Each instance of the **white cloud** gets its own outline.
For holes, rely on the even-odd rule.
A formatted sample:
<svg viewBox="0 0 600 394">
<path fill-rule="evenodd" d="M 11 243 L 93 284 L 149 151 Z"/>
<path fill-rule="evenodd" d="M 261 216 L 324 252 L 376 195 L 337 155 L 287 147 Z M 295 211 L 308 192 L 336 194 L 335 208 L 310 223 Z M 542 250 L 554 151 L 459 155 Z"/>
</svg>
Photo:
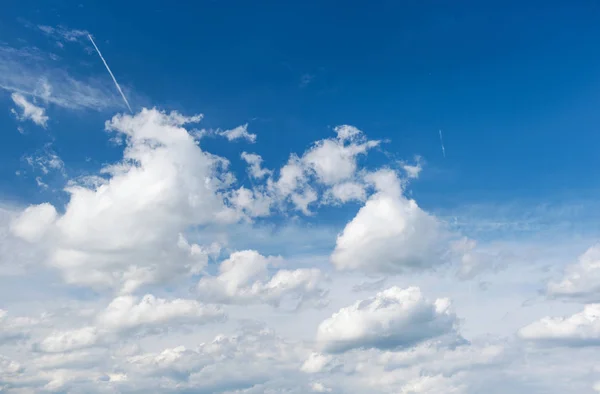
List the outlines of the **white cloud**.
<svg viewBox="0 0 600 394">
<path fill-rule="evenodd" d="M 84 328 L 65 331 L 60 332 L 56 332 L 45 338 L 38 344 L 36 345 L 35 349 L 42 352 L 51 353 L 59 353 L 86 348 L 95 345 L 99 339 L 99 335 L 98 330 L 94 327 L 84 327 Z"/>
<path fill-rule="evenodd" d="M 26 338 L 30 335 L 32 329 L 36 324 L 40 324 L 40 320 L 32 318 L 19 316 L 13 317 L 6 310 L 0 309 L 0 346 L 10 343 L 17 343 Z"/>
<path fill-rule="evenodd" d="M 546 317 L 520 329 L 518 334 L 523 339 L 545 345 L 568 346 L 596 346 L 600 345 L 600 304 L 590 304 L 585 306 L 583 311 L 567 317 Z"/>
<path fill-rule="evenodd" d="M 401 163 L 401 166 L 404 171 L 409 179 L 414 179 L 418 178 L 423 169 L 422 164 L 422 160 L 420 156 L 416 156 L 415 159 L 415 163 L 411 164 L 404 162 Z"/>
<path fill-rule="evenodd" d="M 600 301 L 600 245 L 594 245 L 581 255 L 578 262 L 568 267 L 562 280 L 555 282 L 550 282 L 547 287 L 547 292 L 550 296 L 587 301 L 596 302 Z"/>
<path fill-rule="evenodd" d="M 76 110 L 87 109 L 99 111 L 122 108 L 123 104 L 120 98 L 114 92 L 114 87 L 103 76 L 97 77 L 79 78 L 68 73 L 65 66 L 54 61 L 51 55 L 43 52 L 36 48 L 23 48 L 17 49 L 5 46 L 0 46 L 0 88 L 23 97 L 31 97 L 34 104 L 38 105 L 37 100 L 41 100 L 46 106 L 50 104 L 69 109 Z M 36 117 L 39 121 L 43 121 L 45 114 L 38 111 Z"/>
<path fill-rule="evenodd" d="M 362 154 L 366 154 L 368 150 L 379 145 L 379 141 L 370 141 L 366 139 L 361 131 L 351 126 L 344 125 L 336 127 L 337 138 L 321 140 L 317 142 L 303 155 L 302 160 L 306 167 L 314 171 L 319 181 L 327 185 L 334 185 L 352 178 L 357 170 L 357 157 Z"/>
<path fill-rule="evenodd" d="M 202 324 L 215 321 L 223 320 L 224 314 L 217 306 L 203 305 L 194 300 L 176 299 L 170 301 L 147 294 L 140 300 L 136 297 L 128 295 L 116 297 L 97 317 L 97 324 L 103 328 L 115 332 L 140 328 L 163 327 L 168 323 L 177 325 L 190 324 Z"/>
<path fill-rule="evenodd" d="M 89 325 L 79 328 L 52 332 L 40 341 L 34 344 L 34 349 L 39 352 L 48 353 L 60 353 L 71 352 L 97 346 L 104 346 L 134 333 L 139 336 L 164 332 L 189 325 L 201 325 L 209 323 L 220 322 L 225 319 L 225 314 L 219 307 L 212 305 L 204 305 L 194 300 L 179 299 L 167 300 L 148 294 L 141 298 L 128 295 L 118 297 L 112 300 L 107 307 L 95 315 Z M 49 362 L 56 364 L 58 361 L 44 360 L 45 365 Z M 86 353 L 74 355 L 78 358 L 82 356 L 87 357 Z"/>
<path fill-rule="evenodd" d="M 27 207 L 11 224 L 11 230 L 13 234 L 29 242 L 35 242 L 41 239 L 47 232 L 54 223 L 58 215 L 56 209 L 49 202 L 37 205 Z"/>
<path fill-rule="evenodd" d="M 15 109 L 13 112 L 17 118 L 22 121 L 26 120 L 30 120 L 39 126 L 46 128 L 49 118 L 46 114 L 45 109 L 35 105 L 27 100 L 22 94 L 18 93 L 13 93 L 11 97 L 16 106 L 17 105 L 21 112 L 21 114 L 17 113 Z"/>
<path fill-rule="evenodd" d="M 595 347 L 597 331 L 594 304 L 582 313 L 537 326 L 529 342 L 568 345 L 557 348 L 526 346 L 512 334 L 521 326 L 546 314 L 548 308 L 569 315 L 572 305 L 549 300 L 520 307 L 543 278 L 537 265 L 525 265 L 485 278 L 490 287 L 483 293 L 473 281 L 458 281 L 444 274 L 458 270 L 467 279 L 489 266 L 495 250 L 485 242 L 448 234 L 442 221 L 424 211 L 408 197 L 410 181 L 419 174 L 420 163 L 399 166 L 398 172 L 361 166 L 360 161 L 373 146 L 359 130 L 350 126 L 337 127 L 337 138 L 322 140 L 290 158 L 277 172 L 264 168 L 259 154 L 243 154 L 253 187 L 238 185 L 227 160 L 199 149 L 198 136 L 186 130 L 187 124 L 201 119 L 146 109 L 135 116 L 118 116 L 107 122 L 107 130 L 124 141 L 124 159 L 104 167 L 102 171 L 67 179 L 67 205 L 59 205 L 62 197 L 21 210 L 19 216 L 0 208 L 0 299 L 10 312 L 0 312 L 0 392 L 181 392 L 243 394 L 328 392 L 335 393 L 540 393 L 586 392 L 598 379 Z M 328 208 L 325 216 L 318 216 L 321 206 L 351 201 L 365 204 L 335 240 L 339 229 Z M 34 153 L 30 160 L 37 170 L 68 172 L 48 155 L 39 161 Z M 57 89 L 39 84 L 37 100 L 51 100 Z M 503 244 L 503 250 L 528 249 L 520 258 L 529 261 L 529 245 Z M 449 270 L 421 271 L 447 261 L 459 262 Z M 349 303 L 356 291 L 370 292 L 364 300 Z M 451 297 L 463 320 L 457 320 L 445 296 Z M 279 335 L 259 324 L 248 323 L 249 317 L 276 328 Z M 299 212 L 316 216 L 306 224 Z M 369 297 L 385 284 L 393 287 Z M 536 245 L 552 256 L 555 249 Z M 336 267 L 364 272 L 337 272 Z M 326 262 L 333 247 L 332 266 Z M 307 304 L 320 308 L 298 308 Z"/>
<path fill-rule="evenodd" d="M 229 141 L 232 141 L 240 139 L 244 139 L 251 143 L 255 143 L 257 138 L 256 134 L 248 133 L 248 124 L 244 124 L 237 127 L 233 129 L 222 131 L 218 131 L 217 134 L 224 137 Z"/>
<path fill-rule="evenodd" d="M 71 29 L 60 25 L 56 27 L 45 25 L 39 25 L 38 28 L 44 33 L 57 39 L 72 42 L 76 42 L 83 38 L 85 39 L 89 33 L 85 30 L 75 29 Z"/>
<path fill-rule="evenodd" d="M 51 171 L 56 171 L 65 176 L 65 169 L 63 160 L 60 158 L 52 148 L 51 144 L 46 144 L 43 149 L 38 150 L 35 155 L 25 156 L 24 159 L 33 170 L 39 170 L 44 175 L 48 175 Z"/>
<path fill-rule="evenodd" d="M 352 305 L 341 309 L 319 325 L 317 332 L 317 340 L 325 350 L 336 353 L 358 348 L 378 348 L 382 349 L 407 348 L 427 339 L 453 332 L 456 322 L 456 317 L 449 309 L 450 304 L 448 299 L 438 299 L 433 302 L 426 301 L 419 288 L 415 287 L 404 289 L 393 287 L 378 293 L 375 297 L 356 302 Z"/>
<path fill-rule="evenodd" d="M 364 202 L 366 199 L 366 193 L 365 186 L 357 182 L 345 182 L 334 185 L 328 192 L 325 198 L 326 200 L 330 200 L 334 203 L 346 203 L 350 201 L 355 201 Z"/>
<path fill-rule="evenodd" d="M 252 250 L 233 252 L 229 258 L 220 264 L 218 276 L 202 278 L 199 282 L 197 288 L 200 298 L 206 301 L 241 304 L 266 303 L 277 306 L 287 297 L 291 297 L 301 303 L 312 301 L 321 301 L 324 294 L 322 286 L 322 273 L 317 269 L 305 269 L 287 270 L 281 269 L 271 274 L 268 269 L 282 265 L 283 259 L 275 257 L 265 257 Z"/>
<path fill-rule="evenodd" d="M 261 156 L 253 153 L 242 152 L 241 157 L 249 166 L 249 170 L 250 174 L 253 178 L 260 179 L 264 177 L 272 174 L 272 171 L 267 169 L 262 168 L 262 162 L 263 160 Z"/>
<path fill-rule="evenodd" d="M 202 151 L 193 138 L 182 126 L 186 123 L 197 121 L 200 117 L 184 117 L 176 113 L 167 114 L 154 110 L 144 110 L 135 116 L 116 116 L 105 125 L 107 129 L 127 139 L 123 161 L 106 167 L 101 171 L 107 182 L 96 186 L 72 185 L 65 189 L 71 196 L 65 210 L 50 227 L 45 240 L 52 248 L 48 263 L 62 271 L 66 282 L 95 287 L 127 287 L 131 292 L 139 285 L 163 280 L 177 275 L 198 271 L 198 264 L 206 263 L 206 251 L 198 245 L 187 243 L 181 235 L 188 227 L 218 222 L 224 223 L 236 220 L 237 214 L 225 205 L 220 192 L 227 184 L 226 161 Z M 20 227 L 27 228 L 48 225 L 47 221 L 42 222 L 32 215 L 19 218 Z M 42 208 L 30 208 L 34 213 Z M 137 282 L 137 286 L 131 287 L 132 282 Z"/>
<path fill-rule="evenodd" d="M 311 374 L 322 372 L 331 362 L 334 358 L 330 355 L 324 354 L 316 352 L 313 352 L 306 360 L 301 367 L 301 371 Z"/>
<path fill-rule="evenodd" d="M 448 248 L 445 231 L 439 220 L 422 210 L 414 200 L 406 198 L 402 193 L 399 178 L 390 170 L 381 170 L 368 176 L 378 191 L 368 199 L 365 204 L 337 238 L 335 250 L 331 256 L 331 261 L 336 268 L 344 270 L 353 269 L 375 272 L 397 273 L 432 267 L 441 263 Z"/>
</svg>

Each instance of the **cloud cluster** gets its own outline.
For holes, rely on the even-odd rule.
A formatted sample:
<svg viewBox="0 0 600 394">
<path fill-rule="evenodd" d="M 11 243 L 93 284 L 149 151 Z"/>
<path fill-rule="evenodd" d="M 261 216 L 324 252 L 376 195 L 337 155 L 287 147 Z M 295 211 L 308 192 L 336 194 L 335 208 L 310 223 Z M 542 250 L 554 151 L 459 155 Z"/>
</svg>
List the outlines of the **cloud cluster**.
<svg viewBox="0 0 600 394">
<path fill-rule="evenodd" d="M 100 183 L 92 186 L 72 184 L 65 189 L 71 196 L 63 214 L 59 215 L 54 207 L 48 204 L 29 207 L 13 225 L 17 235 L 25 239 L 35 239 L 48 245 L 51 250 L 47 263 L 60 270 L 67 282 L 99 288 L 104 287 L 120 288 L 123 293 L 131 292 L 143 284 L 162 280 L 178 274 L 196 272 L 207 263 L 208 251 L 196 244 L 189 244 L 182 234 L 188 227 L 235 220 L 235 212 L 226 206 L 218 192 L 228 184 L 227 162 L 202 151 L 193 138 L 181 125 L 198 121 L 199 117 L 184 117 L 175 113 L 168 114 L 153 110 L 144 110 L 136 116 L 115 116 L 105 127 L 127 141 L 123 161 L 107 166 L 102 170 Z"/>
<path fill-rule="evenodd" d="M 544 393 L 591 389 L 597 378 L 583 369 L 589 358 L 562 373 L 543 366 L 548 345 L 557 350 L 555 364 L 572 359 L 574 352 L 599 344 L 598 304 L 586 304 L 582 311 L 565 318 L 527 316 L 516 338 L 483 336 L 463 329 L 462 310 L 471 316 L 482 313 L 470 302 L 478 293 L 440 279 L 445 274 L 434 269 L 444 264 L 455 264 L 462 278 L 469 280 L 493 262 L 476 241 L 451 231 L 444 221 L 420 207 L 406 189 L 421 173 L 423 161 L 390 163 L 374 168 L 361 163 L 380 143 L 353 126 L 336 126 L 335 136 L 318 140 L 304 151 L 291 154 L 282 166 L 268 168 L 258 153 L 241 152 L 252 186 L 242 186 L 228 159 L 203 150 L 203 135 L 187 130 L 203 117 L 145 108 L 135 115 L 117 115 L 105 123 L 105 130 L 123 147 L 123 157 L 96 172 L 65 180 L 66 204 L 57 199 L 2 213 L 1 250 L 22 264 L 36 269 L 40 276 L 58 272 L 51 286 L 56 305 L 44 300 L 42 315 L 33 312 L 35 303 L 25 300 L 0 310 L 0 389 L 11 392 L 309 393 L 518 393 Z M 548 285 L 549 295 L 591 303 L 597 293 L 596 272 L 597 250 L 593 247 L 566 271 L 564 280 Z M 341 206 L 350 220 L 338 227 L 296 226 L 275 252 L 262 250 L 275 242 L 264 228 L 288 228 L 306 217 L 312 221 L 321 209 L 334 210 Z M 48 153 L 31 156 L 30 164 L 43 172 L 58 171 L 67 177 L 64 162 Z M 221 133 L 226 140 L 255 140 L 246 125 Z M 313 245 L 327 233 L 332 242 L 317 254 Z M 11 263 L 0 254 L 0 282 Z M 551 370 L 556 379 L 547 384 L 544 372 Z M 62 300 L 76 298 L 75 307 Z M 16 249 L 36 251 L 31 256 Z"/>
</svg>

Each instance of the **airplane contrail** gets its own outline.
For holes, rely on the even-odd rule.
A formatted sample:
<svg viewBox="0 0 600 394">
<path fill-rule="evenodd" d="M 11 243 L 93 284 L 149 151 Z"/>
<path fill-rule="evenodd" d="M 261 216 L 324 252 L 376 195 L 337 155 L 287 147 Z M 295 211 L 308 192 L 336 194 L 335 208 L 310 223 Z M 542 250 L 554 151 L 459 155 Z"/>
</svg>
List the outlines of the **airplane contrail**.
<svg viewBox="0 0 600 394">
<path fill-rule="evenodd" d="M 131 113 L 133 113 L 128 101 L 121 88 L 114 75 L 108 65 L 94 41 L 91 35 L 89 33 L 88 36 L 99 56 L 103 62 L 106 68 L 113 80 L 115 85 L 123 99 L 128 108 Z"/>
<path fill-rule="evenodd" d="M 442 131 L 440 128 L 439 133 L 440 140 L 441 146 L 441 147 L 444 159 L 446 157 L 445 153 L 445 149 L 443 141 Z"/>
</svg>

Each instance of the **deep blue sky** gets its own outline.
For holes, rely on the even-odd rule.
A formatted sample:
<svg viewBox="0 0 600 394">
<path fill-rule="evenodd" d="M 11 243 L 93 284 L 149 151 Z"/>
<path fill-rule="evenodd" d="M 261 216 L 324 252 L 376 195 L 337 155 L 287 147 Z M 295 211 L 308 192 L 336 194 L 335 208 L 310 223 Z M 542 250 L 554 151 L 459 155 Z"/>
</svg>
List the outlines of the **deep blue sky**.
<svg viewBox="0 0 600 394">
<path fill-rule="evenodd" d="M 189 2 L 145 1 L 8 1 L 4 2 L 0 25 L 0 41 L 14 47 L 34 45 L 42 49 L 52 48 L 53 42 L 31 26 L 58 25 L 91 31 L 121 84 L 127 89 L 133 107 L 153 106 L 206 115 L 204 126 L 229 128 L 247 122 L 259 138 L 255 147 L 215 146 L 216 153 L 230 153 L 249 148 L 262 154 L 270 168 L 282 165 L 291 150 L 300 153 L 313 141 L 329 135 L 331 127 L 345 122 L 363 129 L 371 138 L 390 139 L 384 150 L 403 160 L 421 154 L 427 163 L 422 179 L 412 187 L 425 207 L 489 200 L 576 198 L 589 195 L 599 188 L 600 96 L 600 7 L 597 2 L 413 1 L 334 2 L 330 1 L 207 1 Z M 0 129 L 3 134 L 0 189 L 5 197 L 26 197 L 36 189 L 33 180 L 14 177 L 24 151 L 31 153 L 53 134 L 55 148 L 70 169 L 85 168 L 84 156 L 93 156 L 98 164 L 118 158 L 118 151 L 108 145 L 102 124 L 115 112 L 50 110 L 49 132 L 32 129 L 26 136 L 17 133 L 15 118 L 6 110 L 0 112 Z M 76 46 L 66 46 L 59 55 L 72 75 L 92 74 L 111 82 L 98 58 Z M 437 129 L 443 129 L 447 158 L 442 157 Z M 9 92 L 1 91 L 0 104 L 10 108 Z"/>
</svg>

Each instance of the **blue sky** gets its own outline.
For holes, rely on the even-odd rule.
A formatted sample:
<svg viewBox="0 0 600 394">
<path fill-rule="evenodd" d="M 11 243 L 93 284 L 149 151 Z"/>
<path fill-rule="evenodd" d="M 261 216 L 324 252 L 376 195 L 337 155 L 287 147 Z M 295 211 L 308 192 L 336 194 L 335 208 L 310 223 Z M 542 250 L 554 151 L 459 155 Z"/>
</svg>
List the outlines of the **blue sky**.
<svg viewBox="0 0 600 394">
<path fill-rule="evenodd" d="M 423 194 L 424 203 L 433 206 L 438 200 L 489 199 L 499 195 L 506 199 L 545 199 L 564 194 L 590 194 L 599 187 L 593 171 L 585 171 L 597 164 L 595 150 L 598 119 L 600 60 L 596 46 L 598 8 L 590 1 L 544 7 L 514 3 L 475 2 L 462 6 L 388 2 L 342 7 L 330 2 L 285 3 L 256 7 L 246 3 L 213 1 L 171 8 L 160 2 L 144 2 L 144 6 L 105 2 L 78 6 L 73 2 L 58 2 L 52 7 L 40 7 L 38 3 L 17 2 L 3 15 L 2 39 L 14 46 L 34 45 L 55 52 L 73 74 L 109 79 L 95 54 L 84 52 L 81 45 L 70 45 L 61 50 L 29 24 L 63 25 L 92 31 L 123 86 L 136 93 L 131 99 L 134 108 L 151 105 L 205 114 L 206 126 L 231 127 L 247 122 L 260 134 L 259 145 L 264 158 L 275 165 L 285 160 L 289 151 L 300 151 L 335 124 L 348 123 L 367 131 L 374 138 L 390 138 L 385 149 L 402 158 L 420 153 L 431 168 L 414 190 Z M 59 111 L 51 126 L 59 147 L 82 143 L 74 134 L 102 143 L 102 118 L 83 124 Z M 10 165 L 3 166 L 2 185 L 12 184 L 16 158 L 29 143 L 19 134 L 7 133 L 8 141 L 1 152 Z M 443 129 L 448 157 L 443 161 L 437 131 Z M 7 112 L 1 119 L 3 129 L 14 128 L 14 120 Z"/>
<path fill-rule="evenodd" d="M 600 338 L 600 223 L 597 174 L 600 119 L 600 6 L 594 2 L 442 2 L 420 1 L 331 2 L 157 1 L 7 1 L 0 13 L 0 171 L 0 392 L 131 392 L 158 387 L 161 392 L 229 393 L 298 392 L 367 393 L 600 393 L 600 373 L 594 358 Z M 91 33 L 133 109 L 131 114 L 87 35 Z"/>
</svg>

